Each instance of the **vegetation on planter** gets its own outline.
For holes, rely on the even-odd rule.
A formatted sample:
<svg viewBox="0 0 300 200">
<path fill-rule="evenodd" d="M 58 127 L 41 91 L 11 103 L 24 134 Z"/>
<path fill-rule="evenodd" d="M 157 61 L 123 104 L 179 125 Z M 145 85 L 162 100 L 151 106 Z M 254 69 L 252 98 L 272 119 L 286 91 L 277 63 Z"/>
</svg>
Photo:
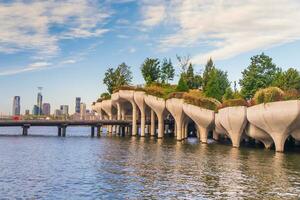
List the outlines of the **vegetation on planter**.
<svg viewBox="0 0 300 200">
<path fill-rule="evenodd" d="M 169 94 L 168 94 L 166 98 L 166 99 L 170 99 L 174 98 L 181 99 L 183 98 L 184 92 L 173 92 Z"/>
<path fill-rule="evenodd" d="M 186 81 L 182 75 L 179 80 L 178 84 L 176 88 L 176 91 L 181 92 L 186 92 L 190 89 L 189 88 Z"/>
<path fill-rule="evenodd" d="M 103 83 L 107 86 L 107 90 L 109 94 L 112 94 L 114 90 L 118 88 L 123 85 L 128 85 L 131 83 L 132 79 L 132 73 L 129 66 L 128 67 L 125 63 L 121 63 L 116 69 L 112 68 L 110 68 L 105 72 L 105 76 L 103 80 Z"/>
<path fill-rule="evenodd" d="M 196 93 L 184 93 L 183 98 L 186 103 L 190 104 L 203 108 L 210 110 L 218 111 L 217 110 L 217 109 L 221 104 L 220 102 L 215 99 L 199 95 L 199 96 L 194 94 Z"/>
<path fill-rule="evenodd" d="M 262 54 L 251 57 L 251 63 L 242 73 L 242 78 L 239 82 L 239 83 L 241 87 L 241 92 L 243 96 L 247 99 L 248 99 L 252 98 L 257 91 L 262 88 L 266 88 L 272 86 L 275 80 L 276 74 L 280 72 L 280 69 L 272 62 L 272 58 L 271 58 L 263 53 Z"/>
<path fill-rule="evenodd" d="M 284 93 L 280 88 L 276 87 L 268 87 L 270 88 L 261 89 L 256 92 L 254 96 L 254 102 L 257 104 L 273 102 L 279 101 L 283 100 Z"/>
<path fill-rule="evenodd" d="M 218 109 L 220 109 L 228 107 L 243 106 L 249 106 L 246 100 L 240 98 L 238 99 L 230 99 L 223 101 L 221 105 L 220 105 Z"/>
</svg>

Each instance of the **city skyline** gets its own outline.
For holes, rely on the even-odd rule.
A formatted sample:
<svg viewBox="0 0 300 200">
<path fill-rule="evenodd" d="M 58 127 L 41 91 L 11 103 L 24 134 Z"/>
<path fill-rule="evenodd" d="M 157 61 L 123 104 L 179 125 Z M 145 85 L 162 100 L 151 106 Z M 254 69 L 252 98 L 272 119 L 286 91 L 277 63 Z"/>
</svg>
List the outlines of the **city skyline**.
<svg viewBox="0 0 300 200">
<path fill-rule="evenodd" d="M 105 71 L 108 67 L 113 67 L 123 62 L 132 67 L 134 77 L 133 84 L 139 84 L 143 83 L 139 67 L 146 57 L 163 58 L 170 57 L 176 67 L 176 75 L 180 71 L 176 59 L 176 55 L 190 55 L 194 64 L 197 72 L 202 70 L 206 60 L 210 57 L 215 61 L 217 67 L 227 71 L 231 82 L 241 79 L 241 71 L 249 65 L 251 56 L 264 52 L 274 59 L 274 63 L 283 68 L 293 67 L 299 70 L 298 53 L 300 46 L 300 30 L 296 24 L 300 19 L 299 9 L 300 5 L 299 1 L 293 0 L 284 1 L 280 0 L 270 1 L 223 2 L 217 1 L 206 2 L 189 0 L 171 2 L 159 0 L 153 2 L 128 0 L 116 1 L 101 1 L 94 3 L 85 0 L 79 1 L 76 5 L 64 0 L 58 5 L 53 1 L 42 2 L 28 1 L 5 1 L 0 3 L 0 19 L 4 21 L 0 25 L 0 80 L 1 88 L 0 113 L 7 114 L 11 113 L 11 99 L 17 95 L 22 97 L 21 114 L 27 109 L 31 110 L 36 101 L 37 86 L 43 86 L 44 102 L 50 102 L 54 109 L 65 104 L 69 105 L 70 112 L 75 113 L 75 98 L 80 95 L 88 108 L 99 96 L 106 89 L 102 82 Z M 177 75 L 174 82 L 178 81 Z"/>
</svg>

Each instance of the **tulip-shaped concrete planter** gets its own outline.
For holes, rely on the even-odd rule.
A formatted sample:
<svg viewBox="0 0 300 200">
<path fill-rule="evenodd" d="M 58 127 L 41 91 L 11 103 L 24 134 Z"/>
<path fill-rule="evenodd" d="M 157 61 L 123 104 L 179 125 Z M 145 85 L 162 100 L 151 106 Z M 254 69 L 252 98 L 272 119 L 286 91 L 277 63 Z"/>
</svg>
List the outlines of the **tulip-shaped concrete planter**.
<svg viewBox="0 0 300 200">
<path fill-rule="evenodd" d="M 227 107 L 219 110 L 219 111 L 218 115 L 220 123 L 224 129 L 225 129 L 229 136 L 231 140 L 233 148 L 234 147 L 239 147 L 240 145 L 240 141 L 245 128 L 247 124 L 247 116 L 246 118 L 247 112 L 247 108 L 244 106 L 238 106 L 234 107 Z"/>
<path fill-rule="evenodd" d="M 137 135 L 137 106 L 134 100 L 134 95 L 135 91 L 131 90 L 120 90 L 119 93 L 119 97 L 122 99 L 126 100 L 130 102 L 132 106 L 132 135 L 135 136 Z"/>
<path fill-rule="evenodd" d="M 158 138 L 162 138 L 163 137 L 164 129 L 164 117 L 166 106 L 165 100 L 161 98 L 150 95 L 146 95 L 144 99 L 146 104 L 154 111 L 157 116 L 158 120 Z"/>
<path fill-rule="evenodd" d="M 287 138 L 290 134 L 296 132 L 297 128 L 297 124 L 300 119 L 300 100 L 292 100 L 290 101 L 284 101 L 261 104 L 255 106 L 249 107 L 247 113 L 247 117 L 250 123 L 258 127 L 268 133 L 272 138 L 275 144 L 276 152 L 284 152 L 284 145 Z"/>
<path fill-rule="evenodd" d="M 112 120 L 113 115 L 112 108 L 113 110 L 112 100 L 105 100 L 101 102 L 101 108 L 108 116 L 109 120 Z M 112 125 L 109 125 L 108 128 L 108 134 L 112 134 Z"/>
<path fill-rule="evenodd" d="M 185 124 L 183 122 L 184 118 L 183 105 L 184 101 L 183 99 L 171 98 L 173 99 L 168 99 L 166 102 L 166 107 L 167 109 L 172 115 L 175 120 L 176 128 L 176 139 L 179 141 L 183 139 L 184 137 L 182 130 L 182 126 Z"/>
<path fill-rule="evenodd" d="M 209 129 L 213 127 L 214 119 L 214 115 L 215 115 L 214 111 L 206 109 L 193 105 L 184 103 L 183 107 L 184 113 L 192 119 L 195 123 L 199 132 L 200 140 L 203 143 L 207 143 L 207 137 Z"/>
<path fill-rule="evenodd" d="M 248 135 L 250 137 L 260 141 L 263 143 L 266 149 L 269 149 L 273 143 L 273 140 L 271 136 L 263 130 L 250 123 L 249 123 L 246 129 L 246 135 Z"/>
<path fill-rule="evenodd" d="M 218 113 L 215 113 L 215 123 L 214 136 L 213 134 L 214 139 L 218 139 L 219 137 L 219 135 L 227 135 L 228 137 L 228 133 L 227 132 L 221 124 L 220 121 L 219 117 L 220 118 Z"/>
<path fill-rule="evenodd" d="M 141 136 L 143 137 L 145 136 L 145 132 L 146 124 L 145 126 L 146 118 L 145 112 L 146 108 L 146 104 L 144 99 L 145 95 L 145 92 L 140 91 L 136 91 L 135 93 L 134 91 L 134 100 L 140 110 L 141 114 Z"/>
</svg>

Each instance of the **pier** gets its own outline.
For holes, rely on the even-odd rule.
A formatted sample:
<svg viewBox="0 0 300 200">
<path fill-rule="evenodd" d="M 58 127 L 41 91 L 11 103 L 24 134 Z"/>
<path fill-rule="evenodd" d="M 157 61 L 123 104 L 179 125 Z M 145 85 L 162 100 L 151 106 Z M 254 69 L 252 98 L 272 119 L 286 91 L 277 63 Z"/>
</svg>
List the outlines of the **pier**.
<svg viewBox="0 0 300 200">
<path fill-rule="evenodd" d="M 0 121 L 0 127 L 21 127 L 22 129 L 22 135 L 24 136 L 28 135 L 28 130 L 33 126 L 53 126 L 58 128 L 58 130 L 57 134 L 60 138 L 60 136 L 65 137 L 66 133 L 67 127 L 72 126 L 87 126 L 91 127 L 91 137 L 95 137 L 95 128 L 97 132 L 97 136 L 100 136 L 101 132 L 101 127 L 105 126 L 106 125 L 110 126 L 113 125 L 117 125 L 120 127 L 130 127 L 131 125 L 131 121 L 121 120 L 2 120 L 4 121 Z"/>
</svg>

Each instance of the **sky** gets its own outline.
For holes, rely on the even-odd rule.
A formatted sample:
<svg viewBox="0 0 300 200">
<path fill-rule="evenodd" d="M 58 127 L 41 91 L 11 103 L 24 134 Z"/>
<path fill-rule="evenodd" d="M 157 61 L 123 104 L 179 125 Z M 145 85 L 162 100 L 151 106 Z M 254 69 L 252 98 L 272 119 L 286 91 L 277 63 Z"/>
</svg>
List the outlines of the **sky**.
<svg viewBox="0 0 300 200">
<path fill-rule="evenodd" d="M 71 114 L 75 107 L 75 97 L 80 97 L 89 107 L 106 89 L 102 82 L 106 70 L 110 67 L 114 67 L 123 62 L 130 66 L 133 72 L 133 84 L 144 84 L 140 71 L 140 66 L 146 57 L 163 59 L 164 57 L 171 58 L 176 69 L 175 83 L 178 79 L 179 69 L 176 59 L 176 55 L 189 56 L 197 72 L 201 73 L 207 60 L 211 57 L 218 68 L 227 71 L 231 82 L 241 79 L 241 72 L 250 64 L 250 57 L 263 52 L 272 58 L 276 65 L 285 69 L 292 67 L 300 70 L 299 54 L 300 50 L 300 0 L 294 0 L 178 0 L 49 0 L 45 1 L 31 0 L 0 0 L 0 114 L 12 114 L 12 100 L 14 96 L 21 96 L 21 113 L 27 109 L 31 110 L 36 101 L 38 87 L 43 87 L 44 102 L 51 103 L 51 110 L 58 109 L 60 105 L 69 105 Z"/>
</svg>

